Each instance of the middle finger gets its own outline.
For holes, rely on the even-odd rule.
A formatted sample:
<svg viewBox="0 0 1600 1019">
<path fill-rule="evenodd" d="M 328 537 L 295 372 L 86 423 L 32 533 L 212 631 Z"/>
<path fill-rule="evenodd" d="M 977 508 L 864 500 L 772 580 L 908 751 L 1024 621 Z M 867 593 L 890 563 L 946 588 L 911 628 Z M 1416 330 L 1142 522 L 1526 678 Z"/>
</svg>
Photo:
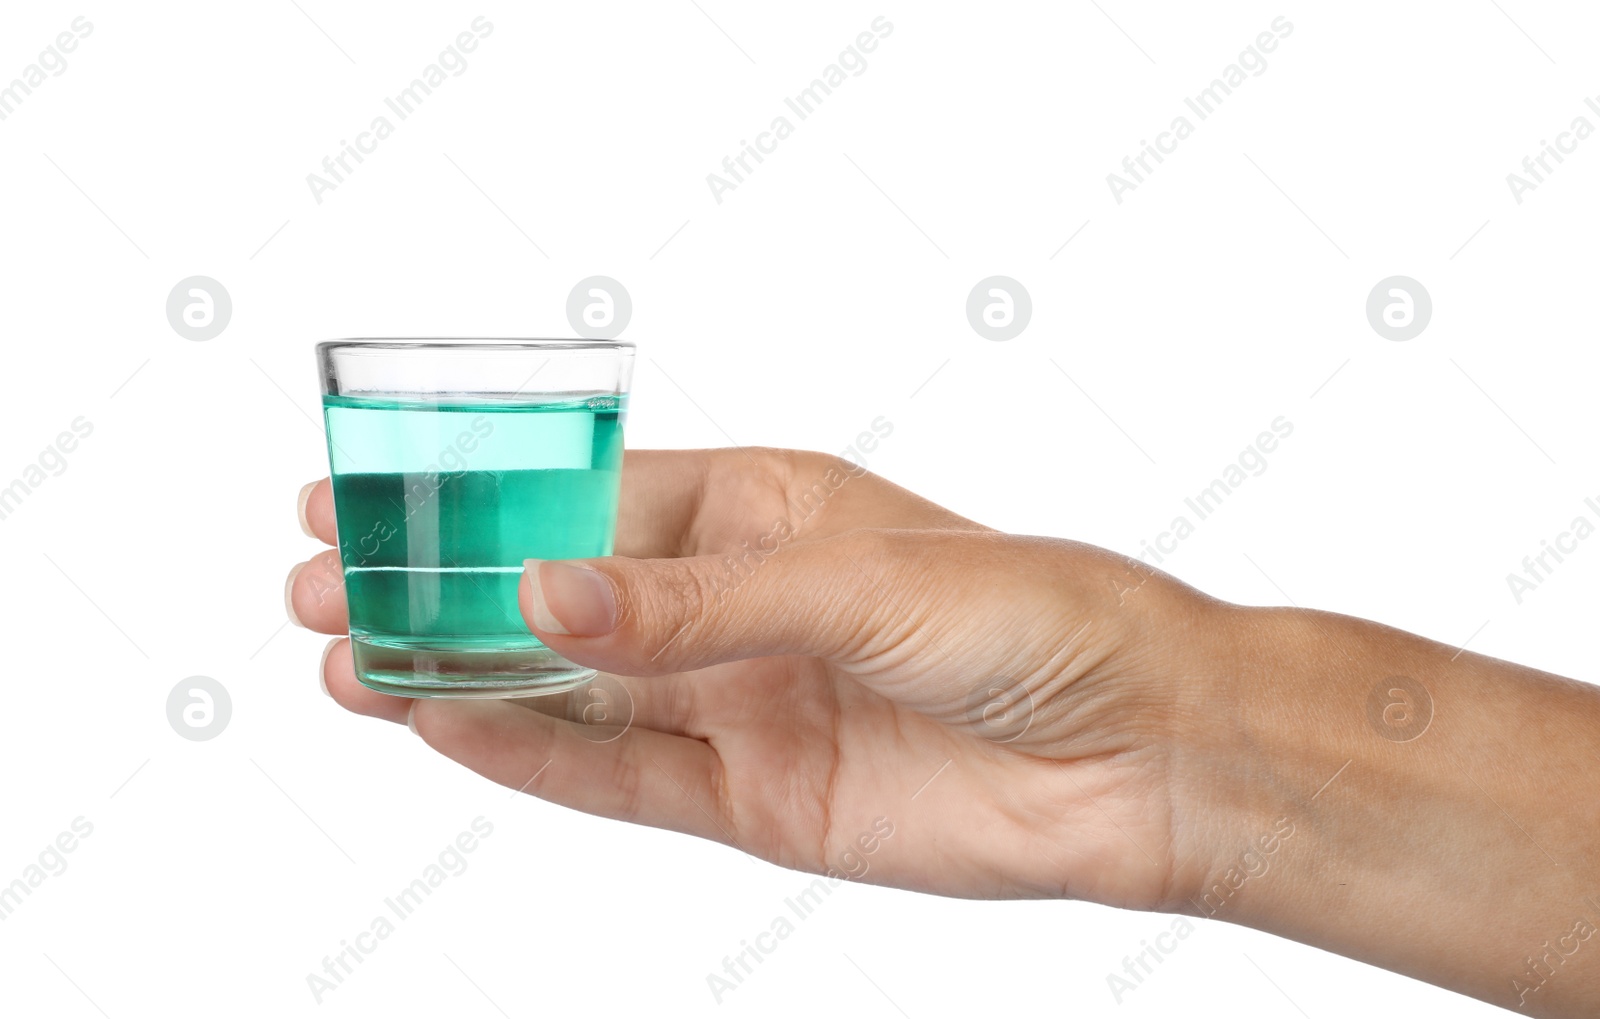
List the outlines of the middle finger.
<svg viewBox="0 0 1600 1019">
<path fill-rule="evenodd" d="M 286 610 L 291 620 L 312 631 L 329 634 L 343 634 L 348 632 L 348 610 L 341 564 L 337 551 L 329 549 L 292 568 L 285 592 Z"/>
</svg>

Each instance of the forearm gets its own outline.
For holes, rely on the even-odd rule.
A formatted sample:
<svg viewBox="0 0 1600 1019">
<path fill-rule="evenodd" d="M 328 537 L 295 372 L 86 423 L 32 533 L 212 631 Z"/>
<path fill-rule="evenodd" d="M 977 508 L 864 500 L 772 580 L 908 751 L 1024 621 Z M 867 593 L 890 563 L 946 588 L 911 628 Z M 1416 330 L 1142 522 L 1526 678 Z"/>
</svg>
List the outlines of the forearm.
<svg viewBox="0 0 1600 1019">
<path fill-rule="evenodd" d="M 1217 759 L 1195 802 L 1209 803 L 1223 822 L 1203 820 L 1217 854 L 1193 901 L 1195 912 L 1263 929 L 1537 1015 L 1592 1015 L 1600 1000 L 1600 908 L 1600 872 L 1590 851 L 1600 833 L 1600 690 L 1528 668 L 1468 653 L 1379 625 L 1325 612 L 1231 609 L 1234 669 L 1211 689 L 1212 714 L 1220 704 L 1238 726 L 1198 739 Z"/>
</svg>

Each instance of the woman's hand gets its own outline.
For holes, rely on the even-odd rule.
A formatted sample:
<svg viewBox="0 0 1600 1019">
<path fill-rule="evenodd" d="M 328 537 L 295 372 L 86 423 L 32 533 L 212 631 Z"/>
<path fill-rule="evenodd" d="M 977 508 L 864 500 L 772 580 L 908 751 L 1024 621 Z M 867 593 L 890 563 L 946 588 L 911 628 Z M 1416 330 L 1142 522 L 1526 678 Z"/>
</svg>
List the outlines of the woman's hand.
<svg viewBox="0 0 1600 1019">
<path fill-rule="evenodd" d="M 767 449 L 627 452 L 615 556 L 525 572 L 520 599 L 523 618 L 552 649 L 604 673 L 594 688 L 525 701 L 406 700 L 369 691 L 356 682 L 347 641 L 333 645 L 322 666 L 329 694 L 352 711 L 410 724 L 432 747 L 501 784 L 592 813 L 678 830 L 731 844 L 786 867 L 959 896 L 1008 897 L 1070 896 L 1141 908 L 1176 908 L 1198 887 L 1209 865 L 1174 804 L 1174 748 L 1197 686 L 1195 646 L 1211 646 L 1225 660 L 1217 618 L 1237 612 L 1139 564 L 1073 541 L 1001 534 L 967 521 L 837 457 Z M 343 633 L 347 619 L 336 551 L 327 551 L 298 572 L 289 592 L 294 614 L 312 630 Z M 335 542 L 330 488 L 325 481 L 311 488 L 303 511 L 312 533 Z"/>
<path fill-rule="evenodd" d="M 357 684 L 347 640 L 334 641 L 322 665 L 326 689 L 346 709 L 410 725 L 433 748 L 497 782 L 583 811 L 717 839 L 786 867 L 962 897 L 1068 897 L 1224 919 L 1278 933 L 1536 1015 L 1591 1015 L 1600 995 L 1600 871 L 1593 854 L 1600 786 L 1600 690 L 1331 612 L 1243 608 L 1214 600 L 1134 560 L 1071 541 L 997 534 L 834 457 L 764 449 L 626 453 L 616 557 L 537 564 L 523 575 L 519 606 L 530 628 L 555 651 L 602 674 L 589 688 L 525 701 L 399 699 Z M 296 567 L 287 591 L 292 614 L 313 630 L 343 634 L 348 622 L 336 551 Z M 324 480 L 302 495 L 302 519 L 317 538 L 335 543 L 330 487 Z"/>
</svg>

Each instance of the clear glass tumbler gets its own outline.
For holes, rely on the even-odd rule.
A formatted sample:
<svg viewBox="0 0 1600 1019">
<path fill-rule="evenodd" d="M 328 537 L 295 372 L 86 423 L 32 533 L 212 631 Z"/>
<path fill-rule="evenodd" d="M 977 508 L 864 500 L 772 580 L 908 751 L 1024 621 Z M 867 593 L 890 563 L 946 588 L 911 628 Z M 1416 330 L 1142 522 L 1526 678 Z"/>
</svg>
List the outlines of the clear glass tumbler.
<svg viewBox="0 0 1600 1019">
<path fill-rule="evenodd" d="M 357 677 L 368 688 L 410 697 L 515 697 L 566 691 L 593 679 L 594 672 L 560 657 L 531 634 L 518 611 L 517 590 L 524 560 L 604 556 L 613 552 L 623 448 L 623 427 L 633 362 L 633 344 L 613 341 L 445 339 L 412 340 L 364 339 L 323 342 L 317 345 L 335 509 Z"/>
</svg>

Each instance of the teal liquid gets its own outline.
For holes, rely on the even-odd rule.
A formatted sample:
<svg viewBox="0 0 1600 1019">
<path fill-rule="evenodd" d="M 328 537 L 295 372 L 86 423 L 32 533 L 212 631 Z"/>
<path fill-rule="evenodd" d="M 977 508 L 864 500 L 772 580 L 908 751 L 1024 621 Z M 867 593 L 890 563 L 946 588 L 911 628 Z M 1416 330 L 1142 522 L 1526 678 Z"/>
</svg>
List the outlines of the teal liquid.
<svg viewBox="0 0 1600 1019">
<path fill-rule="evenodd" d="M 593 674 L 556 656 L 531 634 L 521 617 L 516 596 L 524 560 L 601 556 L 612 554 L 623 444 L 624 397 L 607 395 L 558 403 L 425 403 L 345 397 L 324 398 L 336 515 L 357 674 L 368 687 L 410 695 L 495 696 L 569 688 Z"/>
</svg>

